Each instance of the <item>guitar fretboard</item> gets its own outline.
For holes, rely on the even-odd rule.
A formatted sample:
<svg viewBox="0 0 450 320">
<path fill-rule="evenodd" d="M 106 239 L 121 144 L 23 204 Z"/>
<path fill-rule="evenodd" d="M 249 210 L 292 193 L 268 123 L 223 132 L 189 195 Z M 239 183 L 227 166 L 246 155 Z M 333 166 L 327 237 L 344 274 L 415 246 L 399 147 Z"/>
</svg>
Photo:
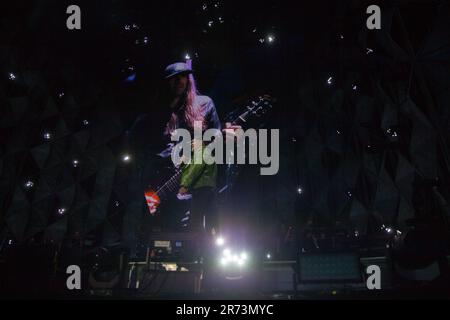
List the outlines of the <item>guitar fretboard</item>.
<svg viewBox="0 0 450 320">
<path fill-rule="evenodd" d="M 159 196 L 163 197 L 167 195 L 169 193 L 171 193 L 178 189 L 178 182 L 179 178 L 181 175 L 181 170 L 177 170 L 177 172 L 167 181 L 161 186 L 160 186 L 156 192 Z"/>
</svg>

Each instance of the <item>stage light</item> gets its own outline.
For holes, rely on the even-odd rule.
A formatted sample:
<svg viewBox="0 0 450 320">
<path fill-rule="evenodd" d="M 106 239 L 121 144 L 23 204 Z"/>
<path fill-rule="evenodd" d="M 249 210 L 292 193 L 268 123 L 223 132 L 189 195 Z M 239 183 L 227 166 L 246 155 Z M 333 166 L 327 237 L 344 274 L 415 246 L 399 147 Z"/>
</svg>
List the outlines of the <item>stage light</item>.
<svg viewBox="0 0 450 320">
<path fill-rule="evenodd" d="M 85 119 L 85 120 L 82 121 L 83 125 L 86 125 L 84 126 L 89 125 L 89 121 Z"/>
<path fill-rule="evenodd" d="M 340 38 L 340 39 L 344 39 L 344 37 L 341 33 Z"/>
<path fill-rule="evenodd" d="M 341 134 L 342 133 L 338 130 L 336 130 L 337 134 Z"/>
<path fill-rule="evenodd" d="M 240 257 L 241 259 L 245 261 L 246 260 L 248 259 L 248 256 L 246 252 L 241 252 Z"/>
<path fill-rule="evenodd" d="M 272 257 L 270 253 L 267 253 L 266 256 L 266 257 L 269 261 Z"/>
<path fill-rule="evenodd" d="M 229 262 L 227 258 L 226 257 L 222 257 L 220 260 L 220 264 L 223 266 L 224 266 L 228 265 L 228 261 Z"/>
<path fill-rule="evenodd" d="M 187 60 L 191 59 L 190 55 L 188 54 L 186 54 L 185 57 L 186 61 Z"/>
<path fill-rule="evenodd" d="M 219 17 L 218 19 L 220 23 L 224 23 L 224 21 L 222 17 Z"/>
<path fill-rule="evenodd" d="M 260 43 L 264 43 L 265 41 L 265 39 L 264 38 L 260 38 L 259 41 Z"/>
<path fill-rule="evenodd" d="M 11 80 L 15 80 L 16 78 L 16 77 L 13 73 L 9 73 L 8 77 L 10 81 Z"/>
<path fill-rule="evenodd" d="M 76 167 L 78 166 L 79 162 L 77 159 L 74 159 L 72 162 L 73 167 L 77 168 Z"/>
<path fill-rule="evenodd" d="M 24 185 L 26 187 L 24 188 L 31 189 L 34 185 L 34 184 L 31 180 L 27 180 L 29 181 L 26 181 Z"/>
<path fill-rule="evenodd" d="M 334 77 L 329 77 L 327 80 L 327 82 L 330 86 L 332 84 L 333 78 Z"/>
<path fill-rule="evenodd" d="M 132 159 L 131 158 L 128 154 L 124 154 L 126 155 L 123 155 L 122 159 L 124 162 L 128 162 Z"/>
<path fill-rule="evenodd" d="M 297 190 L 298 194 L 302 194 L 303 192 L 302 188 L 299 187 Z"/>
<path fill-rule="evenodd" d="M 226 240 L 222 237 L 218 237 L 216 240 L 216 244 L 217 246 L 221 246 L 224 245 L 225 241 Z"/>
<path fill-rule="evenodd" d="M 208 27 L 212 27 L 213 23 L 213 21 L 209 21 L 208 23 Z"/>
<path fill-rule="evenodd" d="M 66 94 L 64 92 L 60 92 L 58 96 L 60 98 L 61 98 Z"/>
<path fill-rule="evenodd" d="M 202 6 L 203 11 L 207 10 L 207 5 L 205 2 Z"/>
<path fill-rule="evenodd" d="M 357 85 L 353 85 L 352 88 L 352 89 L 356 91 L 357 89 Z"/>
<path fill-rule="evenodd" d="M 43 138 L 46 140 L 52 139 L 51 138 L 51 134 L 48 132 L 47 132 L 43 134 Z"/>
<path fill-rule="evenodd" d="M 58 214 L 63 215 L 65 213 L 66 209 L 64 208 L 59 208 L 58 210 Z"/>
<path fill-rule="evenodd" d="M 267 36 L 267 39 L 269 43 L 272 43 L 275 39 L 276 38 L 272 35 L 268 35 L 270 36 Z"/>
<path fill-rule="evenodd" d="M 387 233 L 392 233 L 393 231 L 393 229 L 388 227 L 388 228 L 385 229 Z"/>
<path fill-rule="evenodd" d="M 248 260 L 248 254 L 244 251 L 243 250 L 240 254 L 234 253 L 233 253 L 231 249 L 227 248 L 223 250 L 222 255 L 219 260 L 220 265 L 223 266 L 236 267 L 236 266 L 240 268 L 246 265 L 246 264 Z"/>
<path fill-rule="evenodd" d="M 366 48 L 366 54 L 372 53 L 374 51 L 372 49 L 368 48 Z"/>
</svg>

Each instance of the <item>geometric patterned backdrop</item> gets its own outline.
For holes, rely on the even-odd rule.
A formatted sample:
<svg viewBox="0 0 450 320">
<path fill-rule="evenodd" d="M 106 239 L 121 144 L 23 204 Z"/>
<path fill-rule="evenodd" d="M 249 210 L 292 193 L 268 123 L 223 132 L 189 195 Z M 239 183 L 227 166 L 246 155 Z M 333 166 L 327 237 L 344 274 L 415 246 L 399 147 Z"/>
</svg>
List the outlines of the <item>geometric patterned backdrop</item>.
<svg viewBox="0 0 450 320">
<path fill-rule="evenodd" d="M 381 31 L 368 32 L 363 21 L 350 17 L 361 16 L 362 7 L 355 3 L 341 6 L 322 39 L 331 40 L 321 47 L 321 54 L 329 58 L 321 63 L 313 53 L 303 61 L 297 61 L 297 52 L 284 46 L 276 69 L 297 71 L 298 79 L 287 78 L 287 73 L 280 75 L 284 88 L 279 93 L 278 113 L 272 125 L 282 129 L 280 173 L 273 177 L 260 178 L 261 211 L 269 212 L 286 223 L 298 221 L 320 225 L 345 225 L 364 233 L 369 232 L 371 225 L 395 225 L 401 228 L 405 221 L 414 215 L 415 182 L 424 179 L 440 184 L 440 191 L 446 199 L 450 199 L 449 191 L 446 187 L 450 182 L 448 148 L 450 122 L 448 106 L 450 102 L 450 9 L 448 4 L 430 4 L 431 15 L 419 25 L 402 6 L 383 8 L 383 27 Z M 64 239 L 99 235 L 104 243 L 113 243 L 120 240 L 133 220 L 133 211 L 141 205 L 126 200 L 130 165 L 123 160 L 125 130 L 128 124 L 117 110 L 113 92 L 101 88 L 87 73 L 63 66 L 58 74 L 46 74 L 47 61 L 43 50 L 29 48 L 34 60 L 18 53 L 18 44 L 4 42 L 0 48 L 0 101 L 1 105 L 0 130 L 0 240 L 24 241 L 36 237 L 59 242 Z M 264 61 L 269 71 L 273 65 Z M 311 64 L 307 58 L 317 59 Z"/>
</svg>

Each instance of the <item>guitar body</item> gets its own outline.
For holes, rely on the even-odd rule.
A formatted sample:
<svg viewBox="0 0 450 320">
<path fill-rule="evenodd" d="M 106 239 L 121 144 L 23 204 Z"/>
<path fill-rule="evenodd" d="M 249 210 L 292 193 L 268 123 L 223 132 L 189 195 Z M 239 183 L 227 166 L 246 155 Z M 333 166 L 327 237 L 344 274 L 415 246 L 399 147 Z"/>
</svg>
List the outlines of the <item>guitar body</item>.
<svg viewBox="0 0 450 320">
<path fill-rule="evenodd" d="M 157 171 L 155 176 L 159 177 L 159 181 L 151 183 L 144 192 L 145 197 L 150 214 L 155 215 L 159 213 L 161 205 L 170 202 L 182 202 L 181 209 L 186 215 L 188 212 L 188 208 L 185 204 L 193 197 L 189 194 L 183 195 L 178 195 L 179 183 L 183 169 L 176 168 L 171 164 Z M 272 99 L 268 96 L 263 96 L 245 106 L 235 114 L 229 115 L 228 119 L 230 124 L 244 126 L 250 120 L 260 119 L 266 112 L 272 108 Z M 227 172 L 226 185 L 220 190 L 230 189 L 238 173 L 237 165 L 229 165 Z"/>
</svg>

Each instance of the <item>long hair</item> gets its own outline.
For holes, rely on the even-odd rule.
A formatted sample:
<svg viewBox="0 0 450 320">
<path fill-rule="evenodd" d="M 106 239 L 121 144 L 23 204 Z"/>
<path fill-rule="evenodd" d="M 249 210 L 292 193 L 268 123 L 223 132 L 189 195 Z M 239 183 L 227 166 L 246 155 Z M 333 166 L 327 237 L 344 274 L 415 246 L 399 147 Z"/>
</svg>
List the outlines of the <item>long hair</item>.
<svg viewBox="0 0 450 320">
<path fill-rule="evenodd" d="M 196 87 L 196 83 L 194 78 L 192 74 L 188 74 L 188 81 L 186 90 L 181 99 L 179 109 L 173 112 L 169 121 L 166 127 L 165 134 L 170 135 L 177 127 L 179 117 L 183 117 L 183 119 L 187 125 L 189 129 L 194 129 L 194 122 L 198 121 L 202 122 L 202 127 L 205 126 L 204 122 L 204 118 L 202 113 L 201 106 L 197 105 L 197 97 L 199 94 Z"/>
</svg>

